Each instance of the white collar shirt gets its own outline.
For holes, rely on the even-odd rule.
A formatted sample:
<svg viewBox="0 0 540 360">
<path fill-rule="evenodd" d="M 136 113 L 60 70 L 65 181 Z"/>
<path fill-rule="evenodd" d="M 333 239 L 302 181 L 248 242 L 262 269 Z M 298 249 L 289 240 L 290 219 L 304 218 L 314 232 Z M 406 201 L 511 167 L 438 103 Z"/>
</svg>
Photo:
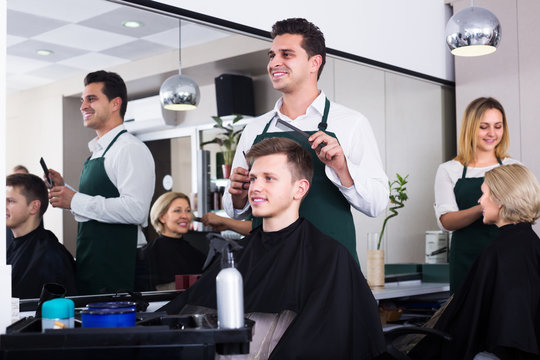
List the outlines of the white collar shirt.
<svg viewBox="0 0 540 360">
<path fill-rule="evenodd" d="M 377 216 L 385 210 L 388 203 L 388 179 L 383 169 L 378 147 L 372 130 L 367 118 L 360 113 L 335 103 L 331 102 L 327 123 L 327 131 L 335 134 L 344 151 L 349 171 L 354 181 L 354 185 L 347 187 L 343 186 L 334 170 L 328 166 L 325 167 L 325 173 L 329 180 L 334 184 L 353 207 L 363 213 L 371 217 Z M 273 110 L 249 121 L 242 133 L 233 162 L 232 168 L 241 167 L 248 169 L 243 153 L 250 149 L 257 135 L 261 134 L 269 121 L 277 114 L 283 120 L 290 122 L 302 131 L 317 131 L 323 115 L 326 96 L 322 90 L 319 95 L 306 110 L 306 113 L 292 120 L 280 112 L 282 105 L 282 98 L 278 99 Z M 223 199 L 224 207 L 228 215 L 235 218 L 246 218 L 249 214 L 249 203 L 242 209 L 234 209 L 231 196 L 228 192 L 228 185 Z M 281 132 L 285 130 L 276 126 L 276 121 L 272 121 L 268 128 L 267 132 Z"/>
</svg>

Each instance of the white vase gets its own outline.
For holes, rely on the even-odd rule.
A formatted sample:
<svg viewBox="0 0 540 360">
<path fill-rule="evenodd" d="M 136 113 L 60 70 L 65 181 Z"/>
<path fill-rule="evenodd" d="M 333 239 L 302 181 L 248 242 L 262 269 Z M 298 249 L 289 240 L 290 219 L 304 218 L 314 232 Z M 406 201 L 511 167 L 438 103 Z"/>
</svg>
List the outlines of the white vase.
<svg viewBox="0 0 540 360">
<path fill-rule="evenodd" d="M 367 276 L 368 285 L 372 288 L 380 288 L 384 287 L 385 281 L 385 271 L 384 250 L 381 249 L 377 249 L 378 241 L 378 233 L 367 233 Z"/>
</svg>

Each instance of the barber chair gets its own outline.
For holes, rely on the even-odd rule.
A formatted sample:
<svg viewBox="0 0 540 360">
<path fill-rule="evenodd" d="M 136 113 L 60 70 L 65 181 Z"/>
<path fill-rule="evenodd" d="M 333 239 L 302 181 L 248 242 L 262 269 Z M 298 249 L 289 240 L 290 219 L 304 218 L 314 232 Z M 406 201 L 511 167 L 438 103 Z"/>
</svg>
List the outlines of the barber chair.
<svg viewBox="0 0 540 360">
<path fill-rule="evenodd" d="M 394 342 L 400 338 L 407 335 L 416 334 L 424 335 L 429 336 L 435 336 L 441 338 L 446 341 L 451 341 L 451 336 L 444 332 L 431 328 L 411 326 L 404 326 L 387 331 L 384 333 L 386 344 L 386 350 L 387 354 L 386 358 L 390 359 L 399 360 L 412 360 L 406 353 L 396 348 Z"/>
</svg>

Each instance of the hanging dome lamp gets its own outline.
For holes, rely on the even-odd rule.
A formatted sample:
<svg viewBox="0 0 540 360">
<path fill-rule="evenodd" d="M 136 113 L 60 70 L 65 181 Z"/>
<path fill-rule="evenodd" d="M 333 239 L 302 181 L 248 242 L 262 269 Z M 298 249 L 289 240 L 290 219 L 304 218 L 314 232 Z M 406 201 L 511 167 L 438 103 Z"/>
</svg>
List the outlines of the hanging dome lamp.
<svg viewBox="0 0 540 360">
<path fill-rule="evenodd" d="M 449 20 L 446 27 L 446 41 L 452 54 L 458 56 L 480 56 L 490 54 L 496 51 L 496 49 L 501 39 L 501 26 L 499 21 L 495 15 L 490 11 L 484 8 L 475 6 L 471 0 L 471 6 L 461 10 L 454 14 Z"/>
</svg>

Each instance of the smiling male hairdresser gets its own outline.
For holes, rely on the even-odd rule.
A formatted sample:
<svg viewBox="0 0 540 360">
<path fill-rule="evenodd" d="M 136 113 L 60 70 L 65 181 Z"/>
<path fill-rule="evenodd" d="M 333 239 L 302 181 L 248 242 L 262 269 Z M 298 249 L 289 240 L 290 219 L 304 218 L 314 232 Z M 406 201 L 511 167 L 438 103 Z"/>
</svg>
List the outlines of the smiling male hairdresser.
<svg viewBox="0 0 540 360">
<path fill-rule="evenodd" d="M 123 120 L 127 105 L 127 90 L 123 80 L 116 72 L 96 71 L 87 75 L 84 81 L 85 86 L 82 96 L 80 109 L 83 116 L 84 126 L 95 130 L 97 135 L 88 145 L 92 155 L 84 164 L 80 180 L 79 193 L 64 185 L 64 180 L 58 172 L 50 170 L 54 185 L 49 194 L 50 202 L 53 206 L 71 210 L 79 224 L 77 239 L 76 259 L 77 271 L 77 287 L 81 294 L 113 292 L 121 289 L 132 290 L 134 285 L 136 252 L 137 243 L 145 240 L 140 226 L 146 226 L 151 199 L 154 191 L 155 175 L 153 157 L 144 143 L 126 131 Z"/>
<path fill-rule="evenodd" d="M 371 217 L 377 216 L 385 210 L 388 202 L 388 181 L 383 169 L 377 145 L 368 120 L 361 114 L 328 100 L 323 91 L 318 89 L 317 82 L 326 61 L 325 37 L 318 27 L 304 19 L 294 18 L 276 22 L 272 29 L 273 43 L 269 51 L 268 74 L 274 88 L 282 93 L 273 110 L 251 121 L 243 131 L 234 160 L 229 188 L 224 197 L 224 205 L 229 217 L 244 218 L 250 213 L 247 200 L 248 174 L 247 165 L 243 155 L 254 144 L 268 137 L 289 137 L 298 142 L 310 152 L 314 160 L 314 176 L 312 186 L 300 209 L 300 215 L 308 219 L 324 233 L 342 243 L 357 261 L 355 228 L 350 206 Z M 281 119 L 310 134 L 310 139 L 299 137 L 276 122 Z M 254 227 L 261 223 L 254 219 Z M 327 146 L 317 149 L 324 142 Z"/>
</svg>

